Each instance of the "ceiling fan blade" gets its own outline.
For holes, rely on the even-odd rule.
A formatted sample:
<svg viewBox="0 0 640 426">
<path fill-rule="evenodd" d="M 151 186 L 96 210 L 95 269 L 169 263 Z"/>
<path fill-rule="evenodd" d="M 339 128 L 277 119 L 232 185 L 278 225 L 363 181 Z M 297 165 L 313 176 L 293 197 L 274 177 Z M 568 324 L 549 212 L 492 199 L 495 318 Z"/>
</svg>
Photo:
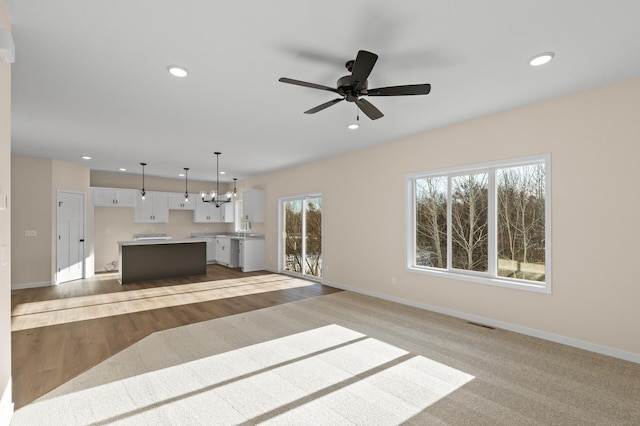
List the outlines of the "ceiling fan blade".
<svg viewBox="0 0 640 426">
<path fill-rule="evenodd" d="M 371 89 L 367 89 L 367 96 L 393 96 L 416 95 L 425 95 L 430 93 L 431 88 L 431 84 L 416 84 L 414 85 L 408 85 L 387 87 Z"/>
<path fill-rule="evenodd" d="M 379 119 L 385 115 L 379 110 L 371 103 L 364 99 L 361 98 L 355 101 L 356 104 L 360 110 L 372 120 Z"/>
<path fill-rule="evenodd" d="M 306 82 L 298 80 L 283 77 L 278 80 L 281 82 L 295 85 L 322 90 L 330 91 L 335 93 L 339 93 L 338 92 L 335 88 L 333 88 L 326 86 L 313 83 Z"/>
<path fill-rule="evenodd" d="M 306 114 L 313 114 L 320 111 L 325 109 L 339 102 L 344 100 L 344 98 L 337 98 L 322 104 L 304 112 Z"/>
<path fill-rule="evenodd" d="M 352 68 L 352 82 L 354 85 L 355 90 L 358 90 L 361 86 L 366 81 L 374 66 L 378 58 L 376 54 L 367 51 L 361 50 L 358 53 Z"/>
</svg>

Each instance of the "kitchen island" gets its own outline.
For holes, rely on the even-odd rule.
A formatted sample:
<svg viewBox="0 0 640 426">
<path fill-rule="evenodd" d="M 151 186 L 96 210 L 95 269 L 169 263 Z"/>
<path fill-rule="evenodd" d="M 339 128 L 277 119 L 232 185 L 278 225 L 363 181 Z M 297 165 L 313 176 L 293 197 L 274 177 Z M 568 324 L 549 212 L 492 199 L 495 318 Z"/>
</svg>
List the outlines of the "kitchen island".
<svg viewBox="0 0 640 426">
<path fill-rule="evenodd" d="M 137 281 L 184 276 L 206 274 L 206 240 L 195 238 L 175 239 L 119 241 L 119 284 L 124 284 Z"/>
</svg>

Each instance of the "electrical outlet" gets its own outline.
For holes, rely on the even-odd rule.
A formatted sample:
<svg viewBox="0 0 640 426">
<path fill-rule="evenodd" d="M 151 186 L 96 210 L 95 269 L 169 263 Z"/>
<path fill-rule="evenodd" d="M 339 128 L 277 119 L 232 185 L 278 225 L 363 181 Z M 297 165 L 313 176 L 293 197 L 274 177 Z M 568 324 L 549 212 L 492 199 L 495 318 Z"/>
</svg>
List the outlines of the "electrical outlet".
<svg viewBox="0 0 640 426">
<path fill-rule="evenodd" d="M 392 285 L 396 285 L 397 284 L 396 279 L 396 277 L 392 277 L 391 279 L 391 283 Z"/>
</svg>

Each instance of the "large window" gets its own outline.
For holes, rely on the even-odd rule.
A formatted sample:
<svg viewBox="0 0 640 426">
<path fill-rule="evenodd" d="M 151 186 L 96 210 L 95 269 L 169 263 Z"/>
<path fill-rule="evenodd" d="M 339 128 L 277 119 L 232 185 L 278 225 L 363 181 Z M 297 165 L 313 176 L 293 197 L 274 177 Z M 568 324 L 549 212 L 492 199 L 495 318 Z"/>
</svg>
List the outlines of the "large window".
<svg viewBox="0 0 640 426">
<path fill-rule="evenodd" d="M 550 258 L 550 155 L 544 155 L 458 168 L 413 174 L 407 177 L 408 211 L 407 266 L 411 271 L 428 273 L 479 282 L 546 292 L 551 290 Z"/>
</svg>

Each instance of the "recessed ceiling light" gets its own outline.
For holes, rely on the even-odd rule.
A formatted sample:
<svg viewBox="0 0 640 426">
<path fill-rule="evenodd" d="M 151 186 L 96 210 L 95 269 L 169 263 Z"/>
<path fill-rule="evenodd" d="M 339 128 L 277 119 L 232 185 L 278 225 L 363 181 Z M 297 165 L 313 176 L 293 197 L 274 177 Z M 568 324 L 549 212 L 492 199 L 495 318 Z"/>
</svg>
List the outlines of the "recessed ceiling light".
<svg viewBox="0 0 640 426">
<path fill-rule="evenodd" d="M 167 68 L 170 74 L 176 77 L 185 77 L 188 75 L 188 71 L 184 68 L 180 66 L 174 65 L 172 65 L 168 67 Z"/>
<path fill-rule="evenodd" d="M 532 66 L 539 66 L 543 65 L 547 63 L 553 59 L 555 55 L 553 52 L 546 52 L 535 56 L 529 60 L 529 64 Z"/>
<path fill-rule="evenodd" d="M 92 158 L 93 157 L 86 155 L 81 156 L 82 159 L 87 160 L 91 160 Z"/>
<path fill-rule="evenodd" d="M 119 168 L 119 171 L 123 171 L 123 172 L 127 170 L 126 168 Z"/>
<path fill-rule="evenodd" d="M 186 175 L 183 173 L 179 173 L 178 175 L 179 177 L 183 177 Z"/>
<path fill-rule="evenodd" d="M 347 126 L 349 130 L 354 130 L 359 128 L 359 124 L 355 123 L 352 123 Z"/>
<path fill-rule="evenodd" d="M 225 171 L 221 171 L 220 170 L 219 174 L 223 175 L 227 173 Z"/>
</svg>

